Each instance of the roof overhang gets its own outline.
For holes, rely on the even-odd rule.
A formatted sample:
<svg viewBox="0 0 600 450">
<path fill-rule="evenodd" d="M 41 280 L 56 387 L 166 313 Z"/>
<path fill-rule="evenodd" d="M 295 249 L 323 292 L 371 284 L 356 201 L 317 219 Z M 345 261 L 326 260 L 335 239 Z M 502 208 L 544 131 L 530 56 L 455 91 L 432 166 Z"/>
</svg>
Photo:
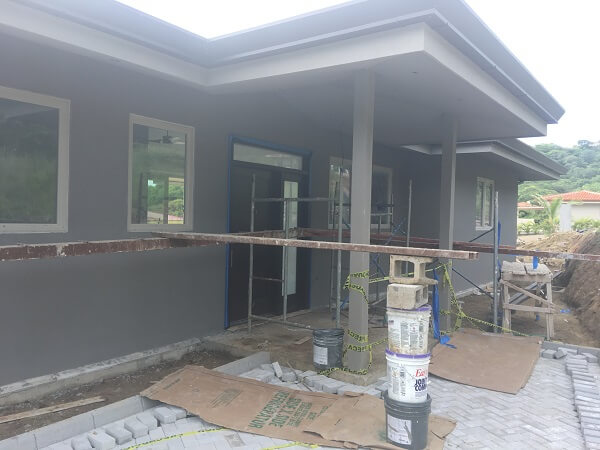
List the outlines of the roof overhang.
<svg viewBox="0 0 600 450">
<path fill-rule="evenodd" d="M 539 180 L 548 180 L 557 179 L 568 171 L 565 168 L 516 138 L 496 141 L 468 142 L 460 143 L 457 147 L 457 154 L 482 154 L 489 155 L 492 159 L 507 161 L 513 165 L 520 181 Z M 431 154 L 441 154 L 441 150 L 438 145 L 430 150 Z"/>
<path fill-rule="evenodd" d="M 439 124 L 441 115 L 452 114 L 459 122 L 459 139 L 464 140 L 500 139 L 508 137 L 545 135 L 547 123 L 555 123 L 564 111 L 531 76 L 527 77 L 522 66 L 514 57 L 506 58 L 506 49 L 461 0 L 357 1 L 246 32 L 211 40 L 204 39 L 113 1 L 100 0 L 76 1 L 9 0 L 4 3 L 0 21 L 0 32 L 81 54 L 214 93 L 270 91 L 282 96 L 294 107 L 331 128 L 351 129 L 352 79 L 355 71 L 370 69 L 377 75 L 375 139 L 388 146 L 440 143 Z M 500 65 L 492 56 L 505 59 Z"/>
</svg>

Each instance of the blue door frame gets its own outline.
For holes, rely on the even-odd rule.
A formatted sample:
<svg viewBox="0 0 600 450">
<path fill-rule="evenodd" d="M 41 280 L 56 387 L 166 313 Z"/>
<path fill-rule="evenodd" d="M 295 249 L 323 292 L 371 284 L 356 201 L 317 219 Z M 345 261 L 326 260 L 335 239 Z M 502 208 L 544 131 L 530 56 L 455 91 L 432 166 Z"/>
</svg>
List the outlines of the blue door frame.
<svg viewBox="0 0 600 450">
<path fill-rule="evenodd" d="M 307 173 L 308 183 L 308 195 L 311 196 L 311 186 L 312 182 L 311 175 L 311 164 L 312 152 L 307 150 L 292 147 L 252 138 L 244 137 L 236 135 L 230 135 L 228 138 L 228 144 L 227 149 L 228 153 L 227 170 L 227 233 L 231 232 L 230 226 L 231 188 L 231 171 L 233 160 L 233 154 L 234 144 L 239 143 L 289 153 L 303 156 L 307 159 L 308 167 Z M 229 271 L 230 245 L 226 244 L 226 251 L 225 282 L 225 296 L 224 327 L 226 329 L 230 326 L 229 317 Z M 312 258 L 309 258 L 308 296 L 308 306 L 311 307 L 311 288 Z M 310 224 L 310 207 L 307 216 Z"/>
</svg>

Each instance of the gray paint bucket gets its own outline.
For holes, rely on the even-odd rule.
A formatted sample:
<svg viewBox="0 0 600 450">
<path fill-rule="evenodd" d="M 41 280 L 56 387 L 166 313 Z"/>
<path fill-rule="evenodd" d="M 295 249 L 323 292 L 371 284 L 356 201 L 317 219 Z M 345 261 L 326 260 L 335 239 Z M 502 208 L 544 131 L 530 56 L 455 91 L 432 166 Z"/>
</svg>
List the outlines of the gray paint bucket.
<svg viewBox="0 0 600 450">
<path fill-rule="evenodd" d="M 426 402 L 420 403 L 406 403 L 392 400 L 385 391 L 384 396 L 384 402 L 386 413 L 386 434 L 388 441 L 397 446 L 403 448 L 415 450 L 421 450 L 427 448 L 428 428 L 428 420 L 431 409 L 431 398 L 428 394 Z"/>
<path fill-rule="evenodd" d="M 330 329 L 317 329 L 313 331 L 313 362 L 316 369 L 323 370 L 342 367 L 343 342 L 344 330 L 340 328 L 334 328 Z"/>
</svg>

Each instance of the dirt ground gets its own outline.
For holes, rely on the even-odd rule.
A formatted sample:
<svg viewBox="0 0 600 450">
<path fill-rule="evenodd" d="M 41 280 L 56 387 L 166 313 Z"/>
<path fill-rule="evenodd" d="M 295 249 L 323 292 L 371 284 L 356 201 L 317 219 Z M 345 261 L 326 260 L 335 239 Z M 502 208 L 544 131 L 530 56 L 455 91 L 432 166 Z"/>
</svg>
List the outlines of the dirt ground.
<svg viewBox="0 0 600 450">
<path fill-rule="evenodd" d="M 59 391 L 34 401 L 26 402 L 12 406 L 0 408 L 0 416 L 16 413 L 97 396 L 105 398 L 106 402 L 93 404 L 58 412 L 7 423 L 0 424 L 0 440 L 14 436 L 109 404 L 137 394 L 174 371 L 188 364 L 202 365 L 208 368 L 214 368 L 232 361 L 238 358 L 227 353 L 210 351 L 199 351 L 188 353 L 181 360 L 165 362 L 131 373 L 103 380 L 99 382 Z"/>
<path fill-rule="evenodd" d="M 576 345 L 599 347 L 600 343 L 583 325 L 573 309 L 563 301 L 561 292 L 553 292 L 553 301 L 556 306 L 556 313 L 554 318 L 555 334 L 553 340 Z M 546 333 L 545 320 L 542 316 L 536 322 L 534 313 L 523 311 L 514 311 L 511 318 L 513 330 L 529 335 L 539 336 L 544 338 Z M 491 299 L 483 295 L 472 295 L 462 299 L 464 312 L 469 316 L 492 323 L 491 312 Z M 477 328 L 487 331 L 491 331 L 491 325 L 488 329 L 480 324 L 463 319 L 463 327 L 468 328 Z M 533 305 L 533 300 L 525 303 Z"/>
</svg>

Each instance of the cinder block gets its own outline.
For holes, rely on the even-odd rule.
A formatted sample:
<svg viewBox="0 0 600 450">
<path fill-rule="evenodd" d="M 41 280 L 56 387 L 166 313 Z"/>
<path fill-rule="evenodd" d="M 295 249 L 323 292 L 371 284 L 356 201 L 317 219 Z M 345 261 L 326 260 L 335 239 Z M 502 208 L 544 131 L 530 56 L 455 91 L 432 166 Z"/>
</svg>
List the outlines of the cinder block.
<svg viewBox="0 0 600 450">
<path fill-rule="evenodd" d="M 162 427 L 159 427 L 155 429 L 150 431 L 149 430 L 149 435 L 148 435 L 151 441 L 161 439 L 165 437 L 164 431 L 163 431 Z"/>
<path fill-rule="evenodd" d="M 108 450 L 112 449 L 116 447 L 116 441 L 113 437 L 109 435 L 103 430 L 95 430 L 90 433 L 89 432 L 87 436 L 94 449 L 99 450 Z"/>
<path fill-rule="evenodd" d="M 296 373 L 291 369 L 287 368 L 283 367 L 285 368 L 282 368 L 283 373 L 282 374 L 282 380 L 285 382 L 295 382 L 297 379 Z"/>
<path fill-rule="evenodd" d="M 80 435 L 88 432 L 94 428 L 94 421 L 91 413 L 85 413 L 73 417 L 38 429 L 34 431 L 35 439 L 38 448 L 46 447 L 58 442 L 64 441 L 78 435 Z"/>
<path fill-rule="evenodd" d="M 265 363 L 267 364 L 262 364 L 260 365 L 260 369 L 271 372 L 274 374 L 275 374 L 275 372 L 271 363 Z"/>
<path fill-rule="evenodd" d="M 544 358 L 553 359 L 556 352 L 556 351 L 548 349 L 541 351 L 541 356 Z"/>
<path fill-rule="evenodd" d="M 148 427 L 148 430 L 152 430 L 157 428 L 158 424 L 156 417 L 152 414 L 151 410 L 147 412 L 141 413 L 136 416 L 138 420 Z"/>
<path fill-rule="evenodd" d="M 405 284 L 390 283 L 387 288 L 387 307 L 403 309 L 415 309 L 428 303 L 428 287 L 423 285 Z"/>
<path fill-rule="evenodd" d="M 138 438 L 144 436 L 148 434 L 149 430 L 148 426 L 146 425 L 136 418 L 132 418 L 125 421 L 124 426 L 125 429 L 132 433 L 133 438 Z"/>
<path fill-rule="evenodd" d="M 1 438 L 0 443 L 0 450 L 37 450 L 37 446 L 33 432 L 29 432 L 7 439 Z"/>
<path fill-rule="evenodd" d="M 559 347 L 559 350 L 563 350 L 565 353 L 576 356 L 578 353 L 576 349 L 573 349 L 565 347 Z"/>
<path fill-rule="evenodd" d="M 187 411 L 184 409 L 180 407 L 169 405 L 168 408 L 175 412 L 176 416 L 176 420 L 178 420 L 183 419 L 187 417 Z"/>
<path fill-rule="evenodd" d="M 161 427 L 166 437 L 169 437 L 175 435 L 179 433 L 177 428 L 176 426 L 177 422 L 169 424 L 163 424 Z"/>
<path fill-rule="evenodd" d="M 437 281 L 426 276 L 426 264 L 433 262 L 433 258 L 395 255 L 390 255 L 390 283 L 418 285 L 430 285 L 437 284 Z M 408 261 L 409 271 L 413 274 L 403 274 L 404 267 Z"/>
<path fill-rule="evenodd" d="M 105 431 L 108 435 L 113 437 L 118 445 L 120 445 L 130 441 L 133 438 L 133 434 L 122 426 L 114 425 L 110 425 L 105 428 Z"/>
<path fill-rule="evenodd" d="M 588 363 L 598 363 L 598 357 L 590 353 L 582 353 L 582 356 L 586 356 L 585 357 Z"/>
<path fill-rule="evenodd" d="M 169 408 L 165 406 L 163 407 L 158 407 L 152 410 L 154 416 L 161 424 L 168 423 L 173 423 L 177 420 L 176 416 L 176 412 Z"/>
<path fill-rule="evenodd" d="M 241 375 L 241 377 L 246 378 L 252 379 L 266 383 L 268 383 L 272 381 L 274 377 L 274 373 L 264 370 L 257 368 L 249 371 Z"/>
</svg>

